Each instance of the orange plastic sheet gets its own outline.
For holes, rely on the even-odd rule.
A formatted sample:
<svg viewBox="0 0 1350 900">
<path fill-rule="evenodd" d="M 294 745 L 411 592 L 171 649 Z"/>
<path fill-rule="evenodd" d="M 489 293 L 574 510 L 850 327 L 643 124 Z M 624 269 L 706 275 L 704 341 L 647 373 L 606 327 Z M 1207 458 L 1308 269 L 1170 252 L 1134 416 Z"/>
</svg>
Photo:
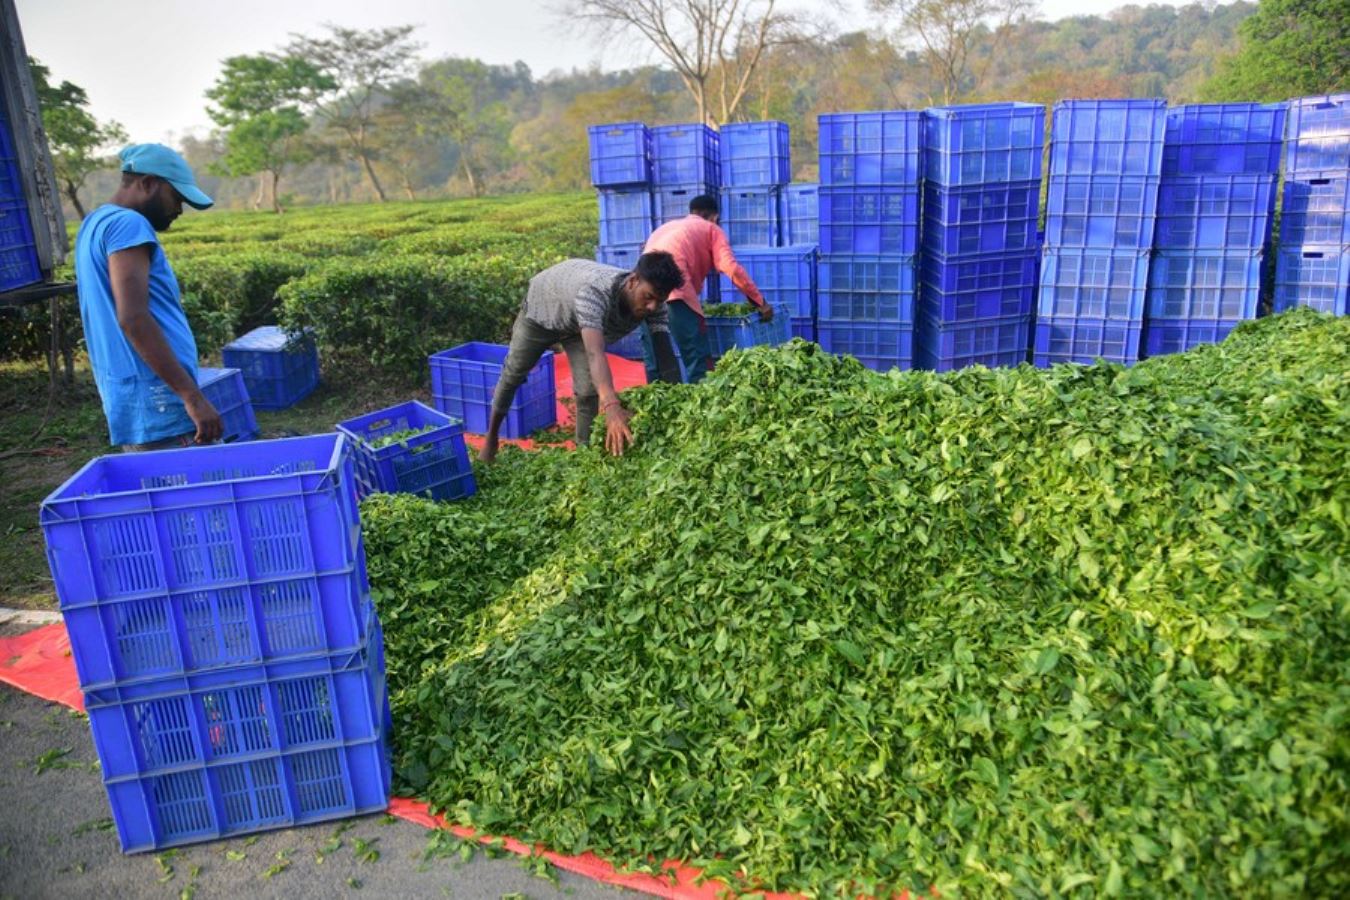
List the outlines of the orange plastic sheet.
<svg viewBox="0 0 1350 900">
<path fill-rule="evenodd" d="M 560 868 L 603 883 L 624 887 L 673 900 L 713 900 L 725 897 L 730 893 L 726 886 L 712 879 L 699 883 L 700 871 L 672 861 L 662 865 L 666 878 L 640 873 L 625 873 L 590 852 L 575 856 L 560 854 L 539 846 L 531 846 L 513 838 L 482 835 L 469 828 L 447 824 L 443 818 L 431 815 L 425 803 L 406 798 L 393 798 L 388 809 L 390 814 L 427 828 L 445 828 L 460 838 L 485 842 L 500 842 L 504 848 L 521 855 L 541 855 Z M 20 636 L 0 638 L 0 681 L 33 695 L 80 710 L 84 708 L 66 630 L 62 622 L 36 628 Z M 764 893 L 766 900 L 787 900 L 795 895 Z"/>
</svg>

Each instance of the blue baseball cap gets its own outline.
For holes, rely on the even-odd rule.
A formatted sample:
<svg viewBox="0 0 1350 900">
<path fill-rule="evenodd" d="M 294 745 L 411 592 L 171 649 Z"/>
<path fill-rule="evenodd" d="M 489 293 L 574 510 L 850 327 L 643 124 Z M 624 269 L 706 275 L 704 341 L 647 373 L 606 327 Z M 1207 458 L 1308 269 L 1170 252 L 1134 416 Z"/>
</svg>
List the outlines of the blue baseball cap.
<svg viewBox="0 0 1350 900">
<path fill-rule="evenodd" d="M 130 145 L 120 151 L 121 170 L 125 172 L 157 176 L 169 182 L 190 206 L 200 210 L 211 207 L 214 201 L 197 186 L 193 172 L 184 158 L 176 151 L 164 145 L 151 143 Z"/>
</svg>

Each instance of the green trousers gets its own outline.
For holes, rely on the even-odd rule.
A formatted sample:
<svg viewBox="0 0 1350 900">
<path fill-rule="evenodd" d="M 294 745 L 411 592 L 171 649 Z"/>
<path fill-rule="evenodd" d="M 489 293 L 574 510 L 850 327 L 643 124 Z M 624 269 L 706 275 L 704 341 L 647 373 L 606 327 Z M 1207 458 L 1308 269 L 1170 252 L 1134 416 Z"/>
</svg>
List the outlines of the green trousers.
<svg viewBox="0 0 1350 900">
<path fill-rule="evenodd" d="M 675 300 L 668 303 L 669 323 L 672 338 L 684 368 L 687 383 L 698 383 L 708 372 L 711 356 L 706 327 L 703 319 L 681 300 Z M 649 331 L 644 324 L 641 330 L 645 365 L 649 382 L 656 382 L 658 371 L 654 350 Z"/>
</svg>

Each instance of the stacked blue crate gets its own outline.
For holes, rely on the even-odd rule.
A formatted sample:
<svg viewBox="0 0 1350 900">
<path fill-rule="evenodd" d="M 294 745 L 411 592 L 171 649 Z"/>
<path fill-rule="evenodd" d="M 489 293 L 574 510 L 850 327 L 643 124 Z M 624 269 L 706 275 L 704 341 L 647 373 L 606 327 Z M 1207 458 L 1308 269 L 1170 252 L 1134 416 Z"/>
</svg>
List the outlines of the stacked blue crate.
<svg viewBox="0 0 1350 900">
<path fill-rule="evenodd" d="M 819 238 L 819 185 L 812 183 L 794 183 L 786 186 L 781 192 L 779 205 L 780 237 L 783 246 L 818 244 Z"/>
<path fill-rule="evenodd" d="M 921 114 L 916 111 L 881 111 L 827 114 L 819 116 L 819 145 L 818 232 L 820 249 L 816 335 L 821 347 L 836 353 L 853 355 L 872 369 L 910 368 L 914 361 L 914 329 L 923 137 Z"/>
<path fill-rule="evenodd" d="M 1222 340 L 1239 321 L 1256 317 L 1271 235 L 1278 168 L 1285 123 L 1285 104 L 1234 103 L 1179 106 L 1167 111 L 1153 256 L 1148 283 L 1144 337 L 1144 356 L 1183 351 L 1197 344 Z"/>
<path fill-rule="evenodd" d="M 745 248 L 737 252 L 737 259 L 755 283 L 766 301 L 776 309 L 786 309 L 790 316 L 790 337 L 799 337 L 809 341 L 816 340 L 817 294 L 817 247 L 812 243 L 773 248 Z M 722 275 L 720 293 L 725 303 L 748 302 L 726 275 Z"/>
<path fill-rule="evenodd" d="M 1034 104 L 1002 103 L 933 108 L 924 112 L 925 170 L 918 310 L 916 317 L 916 366 L 943 372 L 971 365 L 1008 366 L 1025 362 L 1028 353 L 1039 247 L 1037 230 L 1044 124 L 1043 108 Z"/>
<path fill-rule="evenodd" d="M 652 135 L 646 125 L 637 121 L 591 126 L 588 130 L 591 179 L 598 192 L 599 218 L 599 237 L 596 260 L 629 269 L 639 254 L 643 243 L 653 230 L 653 199 L 651 191 L 652 165 Z"/>
<path fill-rule="evenodd" d="M 1276 259 L 1274 308 L 1277 312 L 1299 305 L 1342 315 L 1350 314 L 1350 94 L 1300 98 L 1289 103 L 1288 135 L 1280 242 Z"/>
<path fill-rule="evenodd" d="M 16 289 L 42 280 L 43 275 L 37 253 L 33 228 L 29 217 L 22 172 L 19 166 L 10 124 L 6 117 L 4 104 L 0 102 L 0 292 Z"/>
<path fill-rule="evenodd" d="M 1163 165 L 1166 105 L 1164 100 L 1066 100 L 1055 105 L 1052 121 L 1049 184 L 1042 269 L 1040 278 L 1033 358 L 1038 367 L 1061 362 L 1089 363 L 1099 358 L 1129 364 L 1140 359 L 1145 301 Z"/>
<path fill-rule="evenodd" d="M 152 850 L 230 835 L 384 810 L 390 797 L 389 721 L 382 639 L 368 584 L 350 446 L 344 435 L 327 435 L 105 457 L 91 461 L 43 502 L 40 515 L 51 570 L 118 835 L 124 852 Z"/>
<path fill-rule="evenodd" d="M 782 189 L 789 183 L 791 170 L 788 126 L 783 122 L 766 121 L 760 122 L 733 123 L 722 126 L 720 134 L 720 153 L 721 223 L 734 248 L 749 247 L 772 247 L 780 245 L 779 200 Z"/>
<path fill-rule="evenodd" d="M 653 214 L 655 227 L 689 214 L 689 202 L 695 197 L 706 194 L 716 196 L 720 182 L 720 138 L 717 132 L 704 124 L 677 124 L 651 128 Z"/>
</svg>

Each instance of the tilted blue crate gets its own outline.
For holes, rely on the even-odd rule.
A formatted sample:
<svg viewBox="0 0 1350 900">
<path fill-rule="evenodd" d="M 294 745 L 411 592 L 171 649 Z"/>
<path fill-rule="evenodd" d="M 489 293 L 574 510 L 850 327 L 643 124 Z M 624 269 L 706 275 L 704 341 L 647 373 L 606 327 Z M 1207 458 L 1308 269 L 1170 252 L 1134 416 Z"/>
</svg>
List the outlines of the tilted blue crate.
<svg viewBox="0 0 1350 900">
<path fill-rule="evenodd" d="M 742 187 L 724 188 L 721 192 L 721 226 L 726 232 L 733 247 L 773 247 L 779 245 L 779 189 L 775 187 L 750 188 Z"/>
<path fill-rule="evenodd" d="M 1280 153 L 1285 131 L 1286 104 L 1224 103 L 1220 104 L 1196 104 L 1173 107 L 1167 109 L 1163 163 L 1163 175 L 1273 175 L 1279 172 Z"/>
<path fill-rule="evenodd" d="M 814 244 L 772 248 L 742 248 L 736 251 L 737 259 L 758 288 L 766 301 L 772 305 L 787 307 L 793 316 L 814 317 L 816 309 L 816 280 L 817 254 Z M 724 274 L 720 276 L 720 296 L 726 303 L 747 302 L 746 298 L 736 289 L 729 277 Z"/>
<path fill-rule="evenodd" d="M 206 670 L 360 648 L 370 607 L 349 442 L 342 435 L 327 435 L 99 457 L 89 463 L 43 501 L 40 517 L 58 601 L 63 612 L 79 681 L 83 689 Z"/>
<path fill-rule="evenodd" d="M 230 368 L 198 368 L 197 381 L 199 387 L 221 416 L 223 427 L 221 441 L 225 443 L 254 440 L 259 436 L 259 429 L 241 370 Z"/>
<path fill-rule="evenodd" d="M 1160 176 L 1165 132 L 1166 101 L 1159 99 L 1121 99 L 1117 100 L 1067 100 L 1058 102 L 1053 109 L 1050 158 L 1050 173 L 1057 175 L 1105 175 L 1115 177 L 1127 175 Z"/>
<path fill-rule="evenodd" d="M 650 161 L 651 150 L 649 129 L 639 121 L 592 126 L 588 127 L 591 181 L 595 187 L 619 187 L 649 184 L 651 176 Z"/>
<path fill-rule="evenodd" d="M 1285 170 L 1289 178 L 1345 177 L 1350 168 L 1350 92 L 1334 95 L 1322 95 L 1296 99 L 1289 102 Z"/>
<path fill-rule="evenodd" d="M 413 494 L 435 500 L 460 499 L 475 494 L 476 486 L 464 439 L 463 423 L 417 401 L 410 401 L 337 423 L 337 430 L 352 439 L 354 451 L 354 470 L 359 496 L 363 498 L 376 492 Z M 406 437 L 399 442 L 380 447 L 373 446 L 381 439 L 407 430 L 421 430 L 419 434 Z"/>
<path fill-rule="evenodd" d="M 786 123 L 775 121 L 729 123 L 721 126 L 720 139 L 721 186 L 725 188 L 734 187 L 761 187 L 786 185 L 791 179 L 789 131 Z"/>
<path fill-rule="evenodd" d="M 434 406 L 440 411 L 462 421 L 468 433 L 485 434 L 488 428 L 494 390 L 501 374 L 508 350 L 507 346 L 481 342 L 471 342 L 429 356 Z M 502 425 L 501 436 L 514 439 L 527 437 L 535 431 L 556 424 L 556 392 L 552 351 L 546 351 L 517 391 Z"/>
<path fill-rule="evenodd" d="M 1147 310 L 1148 318 L 1223 320 L 1256 318 L 1264 270 L 1264 254 L 1258 250 L 1212 251 L 1161 251 L 1153 257 L 1150 269 Z"/>
<path fill-rule="evenodd" d="M 33 226 L 29 215 L 23 183 L 23 174 L 19 165 L 14 141 L 4 103 L 0 103 L 0 291 L 8 291 L 42 281 L 43 275 L 37 253 Z"/>
<path fill-rule="evenodd" d="M 953 257 L 925 256 L 921 258 L 920 315 L 925 314 L 940 322 L 950 322 L 1031 315 L 1035 304 L 1038 256 L 1035 251 L 1024 250 L 1007 253 Z"/>
<path fill-rule="evenodd" d="M 1142 322 L 1138 320 L 1117 320 L 1078 316 L 1056 317 L 1038 316 L 1034 326 L 1033 363 L 1039 368 L 1061 363 L 1091 364 L 1099 359 L 1129 365 L 1139 360 L 1141 347 Z"/>
<path fill-rule="evenodd" d="M 375 621 L 361 649 L 271 665 L 248 666 L 85 692 L 84 701 L 123 852 L 137 852 L 385 810 L 390 795 L 389 718 L 382 635 Z"/>
<path fill-rule="evenodd" d="M 914 355 L 914 323 L 889 320 L 821 320 L 817 321 L 817 341 L 822 348 L 834 354 L 852 356 L 869 369 L 882 372 L 895 368 L 904 370 L 912 368 Z"/>
<path fill-rule="evenodd" d="M 1037 226 L 1039 214 L 1040 181 L 986 184 L 961 187 L 946 187 L 930 182 L 924 185 L 922 236 L 921 241 L 925 255 L 948 255 L 994 253 L 1037 248 Z"/>
<path fill-rule="evenodd" d="M 1297 306 L 1306 306 L 1320 311 L 1342 315 L 1350 314 L 1350 246 L 1324 246 L 1282 247 L 1278 250 L 1274 294 L 1274 309 L 1278 312 Z"/>
<path fill-rule="evenodd" d="M 1145 325 L 1143 357 L 1151 357 L 1182 352 L 1202 344 L 1219 343 L 1243 320 L 1171 319 L 1157 319 L 1149 318 Z"/>
<path fill-rule="evenodd" d="M 1121 251 L 1054 248 L 1047 246 L 1042 261 L 1038 298 L 1037 314 L 1042 317 L 1084 317 L 1088 319 L 1139 320 L 1143 317 L 1149 267 L 1150 251 Z"/>
<path fill-rule="evenodd" d="M 224 367 L 241 369 L 250 399 L 255 409 L 274 411 L 288 408 L 310 394 L 319 384 L 319 364 L 317 348 L 313 334 L 307 330 L 300 332 L 289 332 L 277 326 L 261 326 L 232 341 L 221 350 Z"/>
<path fill-rule="evenodd" d="M 785 246 L 809 244 L 817 244 L 819 239 L 819 186 L 811 183 L 792 183 L 783 188 L 780 194 L 780 239 Z"/>
<path fill-rule="evenodd" d="M 1027 361 L 1030 348 L 1031 317 L 1026 315 L 957 321 L 942 321 L 921 312 L 915 325 L 914 367 L 939 372 L 951 371 L 974 365 L 982 365 L 990 368 L 1015 366 Z"/>
<path fill-rule="evenodd" d="M 951 187 L 968 185 L 1037 180 L 1041 177 L 1044 128 L 1044 106 L 1017 102 L 933 107 L 923 111 L 923 178 L 933 183 Z"/>
<path fill-rule="evenodd" d="M 703 124 L 692 123 L 651 127 L 652 186 L 665 186 L 704 183 L 716 186 L 720 178 L 720 138 L 717 132 Z"/>
<path fill-rule="evenodd" d="M 1239 176 L 1164 177 L 1159 188 L 1157 218 L 1154 231 L 1154 246 L 1161 250 L 1216 250 L 1261 249 L 1270 242 L 1274 210 L 1276 176 L 1265 175 Z"/>
<path fill-rule="evenodd" d="M 919 251 L 919 194 L 916 188 L 821 188 L 819 195 L 819 233 L 821 254 L 853 254 L 913 255 Z"/>
<path fill-rule="evenodd" d="M 1305 245 L 1350 245 L 1350 171 L 1335 178 L 1287 179 L 1284 186 L 1280 233 L 1280 245 L 1287 248 Z"/>
<path fill-rule="evenodd" d="M 818 269 L 818 319 L 837 321 L 877 321 L 913 323 L 917 282 L 916 257 L 910 256 L 858 255 L 821 257 Z M 847 336 L 840 331 L 841 340 Z"/>
<path fill-rule="evenodd" d="M 602 189 L 598 190 L 600 245 L 611 245 L 640 244 L 651 234 L 653 217 L 651 193 L 645 188 L 631 189 Z"/>
<path fill-rule="evenodd" d="M 736 317 L 706 315 L 705 320 L 712 358 L 717 359 L 734 349 L 748 349 L 756 346 L 775 345 L 784 343 L 791 339 L 791 310 L 785 306 L 774 306 L 774 315 L 771 321 L 764 322 L 758 312 Z"/>
<path fill-rule="evenodd" d="M 1160 179 L 1156 177 L 1095 175 L 1091 176 L 1051 175 L 1049 179 L 1045 231 L 1045 245 L 1055 247 L 1097 248 L 1107 250 L 1148 250 L 1153 243 Z"/>
<path fill-rule="evenodd" d="M 922 169 L 922 114 L 917 111 L 882 111 L 822 114 L 818 118 L 820 184 L 824 186 L 883 186 L 918 187 Z"/>
</svg>

